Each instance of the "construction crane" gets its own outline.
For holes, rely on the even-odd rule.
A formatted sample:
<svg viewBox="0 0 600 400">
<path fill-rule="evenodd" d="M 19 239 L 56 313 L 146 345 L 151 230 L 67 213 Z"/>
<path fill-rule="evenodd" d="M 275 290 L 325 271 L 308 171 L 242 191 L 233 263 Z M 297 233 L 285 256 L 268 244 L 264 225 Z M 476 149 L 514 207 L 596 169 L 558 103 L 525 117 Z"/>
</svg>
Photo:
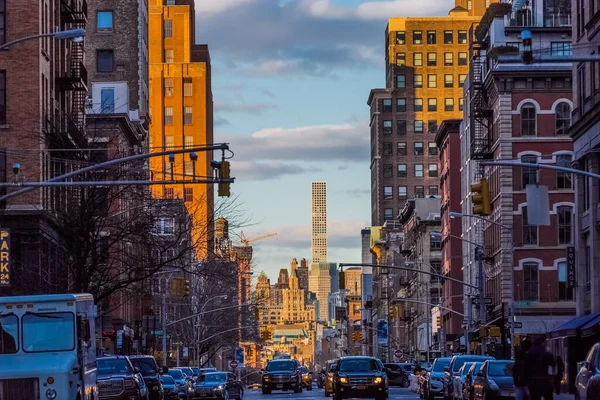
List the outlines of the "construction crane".
<svg viewBox="0 0 600 400">
<path fill-rule="evenodd" d="M 260 240 L 279 235 L 276 233 L 274 233 L 263 235 L 253 239 L 248 239 L 245 235 L 243 231 L 241 233 L 241 243 L 246 246 L 249 246 L 251 242 L 252 243 Z"/>
</svg>

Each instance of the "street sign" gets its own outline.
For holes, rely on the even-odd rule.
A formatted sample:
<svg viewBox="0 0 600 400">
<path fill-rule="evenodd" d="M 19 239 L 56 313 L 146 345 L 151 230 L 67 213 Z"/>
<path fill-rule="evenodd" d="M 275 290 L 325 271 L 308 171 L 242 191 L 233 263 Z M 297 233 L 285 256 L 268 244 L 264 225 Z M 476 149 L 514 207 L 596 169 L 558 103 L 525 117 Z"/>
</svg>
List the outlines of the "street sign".
<svg viewBox="0 0 600 400">
<path fill-rule="evenodd" d="M 526 188 L 527 220 L 529 225 L 546 226 L 550 225 L 549 198 L 547 186 L 528 184 Z"/>
<path fill-rule="evenodd" d="M 467 319 L 463 319 L 462 321 L 462 325 L 467 326 L 469 325 L 469 320 Z"/>
<path fill-rule="evenodd" d="M 233 360 L 231 361 L 230 361 L 229 365 L 232 370 L 235 370 L 238 366 L 239 365 L 237 361 Z"/>
<path fill-rule="evenodd" d="M 404 353 L 403 354 L 403 350 L 399 349 L 397 350 L 396 350 L 394 354 L 397 358 L 401 358 L 402 357 Z"/>
<path fill-rule="evenodd" d="M 569 246 L 567 249 L 567 275 L 566 279 L 568 288 L 576 288 L 576 274 L 575 251 L 575 247 Z"/>
<path fill-rule="evenodd" d="M 2 229 L 0 232 L 0 287 L 11 287 L 11 277 L 10 242 L 10 229 Z"/>
<path fill-rule="evenodd" d="M 484 300 L 484 304 L 487 305 L 492 305 L 492 298 L 488 297 L 485 297 Z M 480 299 L 477 297 L 473 299 L 473 304 L 478 305 L 480 304 Z"/>
<path fill-rule="evenodd" d="M 531 305 L 531 301 L 517 301 L 513 304 L 517 307 L 530 307 Z"/>
<path fill-rule="evenodd" d="M 522 322 L 514 322 L 514 328 L 522 328 Z"/>
</svg>

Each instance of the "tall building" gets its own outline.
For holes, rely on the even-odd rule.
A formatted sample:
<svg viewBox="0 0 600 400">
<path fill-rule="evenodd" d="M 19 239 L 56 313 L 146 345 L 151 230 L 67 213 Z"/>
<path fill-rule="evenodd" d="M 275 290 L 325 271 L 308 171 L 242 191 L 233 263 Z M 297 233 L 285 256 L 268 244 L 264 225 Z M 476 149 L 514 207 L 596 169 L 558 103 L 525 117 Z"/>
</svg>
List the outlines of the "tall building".
<svg viewBox="0 0 600 400">
<path fill-rule="evenodd" d="M 150 128 L 150 148 L 156 151 L 213 144 L 213 104 L 211 86 L 211 68 L 208 46 L 195 44 L 195 16 L 193 0 L 149 0 L 149 55 L 150 69 L 149 75 L 151 123 Z M 211 185 L 187 185 L 182 184 L 158 186 L 153 187 L 155 197 L 180 198 L 184 200 L 194 219 L 194 238 L 197 243 L 198 259 L 204 259 L 212 249 L 214 219 L 212 214 L 214 206 L 214 191 Z M 213 171 L 211 166 L 212 152 L 197 152 L 197 161 L 193 162 L 188 154 L 176 155 L 173 164 L 168 156 L 152 158 L 150 163 L 154 179 L 162 180 L 179 179 L 193 179 L 193 176 L 213 176 Z"/>
<path fill-rule="evenodd" d="M 312 252 L 312 263 L 327 263 L 327 210 L 326 187 L 326 182 L 312 182 L 311 191 L 312 232 L 311 240 Z"/>
<path fill-rule="evenodd" d="M 308 279 L 309 273 L 308 264 L 307 260 L 303 258 L 300 263 L 300 266 L 297 268 L 296 273 L 299 283 L 299 288 L 305 291 L 306 294 L 308 294 L 309 286 Z"/>
<path fill-rule="evenodd" d="M 309 276 L 309 291 L 315 293 L 318 304 L 318 312 L 315 316 L 316 320 L 322 322 L 328 322 L 328 296 L 331 290 L 331 281 L 329 264 L 325 263 L 312 263 L 311 266 Z"/>
<path fill-rule="evenodd" d="M 364 339 L 361 349 L 361 355 L 373 355 L 373 348 L 371 340 L 373 337 L 371 329 L 372 325 L 372 313 L 370 307 L 368 309 L 367 305 L 372 306 L 373 284 L 373 267 L 362 266 L 362 290 L 360 303 L 361 305 L 361 319 L 362 335 Z M 373 254 L 371 251 L 371 227 L 367 227 L 361 230 L 361 262 L 365 264 L 369 264 L 373 263 Z"/>
<path fill-rule="evenodd" d="M 348 268 L 345 272 L 344 276 L 345 280 L 345 286 L 348 291 L 349 289 L 349 295 L 362 295 L 362 272 L 361 268 L 357 267 L 355 268 Z"/>
<path fill-rule="evenodd" d="M 304 290 L 299 288 L 298 282 L 298 278 L 295 271 L 293 271 L 289 279 L 289 288 L 283 290 L 283 303 L 282 320 L 286 323 L 294 323 L 314 321 L 314 307 L 311 306 L 307 307 L 305 300 L 305 294 Z"/>
<path fill-rule="evenodd" d="M 422 198 L 428 195 L 438 195 L 439 177 L 435 136 L 439 125 L 443 120 L 462 117 L 463 107 L 462 87 L 469 71 L 468 60 L 468 32 L 472 24 L 478 22 L 485 8 L 485 0 L 457 0 L 456 7 L 443 17 L 395 17 L 389 19 L 385 35 L 386 57 L 386 89 L 372 89 L 369 96 L 371 137 L 371 181 L 372 226 L 381 226 L 387 221 L 395 220 L 404 206 L 407 199 Z"/>
<path fill-rule="evenodd" d="M 267 275 L 263 271 L 259 274 L 257 283 L 256 288 L 256 297 L 258 301 L 264 304 L 268 304 L 270 301 L 270 292 L 271 288 L 270 281 Z"/>
</svg>

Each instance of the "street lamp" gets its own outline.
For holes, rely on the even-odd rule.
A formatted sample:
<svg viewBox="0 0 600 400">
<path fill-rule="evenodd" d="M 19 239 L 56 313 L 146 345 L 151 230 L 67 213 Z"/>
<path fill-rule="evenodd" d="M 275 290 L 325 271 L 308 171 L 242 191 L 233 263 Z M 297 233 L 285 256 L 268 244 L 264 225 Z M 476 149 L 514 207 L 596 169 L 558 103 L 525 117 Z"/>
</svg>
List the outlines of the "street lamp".
<svg viewBox="0 0 600 400">
<path fill-rule="evenodd" d="M 6 43 L 2 45 L 0 45 L 0 49 L 8 48 L 12 45 L 22 42 L 42 38 L 49 37 L 53 37 L 58 40 L 65 40 L 70 39 L 77 43 L 83 41 L 83 37 L 87 34 L 85 29 L 73 29 L 44 34 L 38 34 L 25 37 L 14 40 Z"/>
</svg>

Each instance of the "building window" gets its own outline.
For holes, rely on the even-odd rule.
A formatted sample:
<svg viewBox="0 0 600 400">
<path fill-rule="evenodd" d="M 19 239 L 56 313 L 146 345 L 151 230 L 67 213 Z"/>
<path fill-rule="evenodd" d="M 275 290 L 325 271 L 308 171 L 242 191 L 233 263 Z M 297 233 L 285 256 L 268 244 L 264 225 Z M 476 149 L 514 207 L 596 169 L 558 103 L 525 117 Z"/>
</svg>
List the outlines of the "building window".
<svg viewBox="0 0 600 400">
<path fill-rule="evenodd" d="M 458 31 L 458 43 L 461 44 L 467 44 L 467 31 Z"/>
<path fill-rule="evenodd" d="M 568 131 L 571 124 L 571 110 L 570 105 L 566 102 L 562 102 L 556 105 L 556 135 L 564 135 L 568 134 Z"/>
<path fill-rule="evenodd" d="M 397 176 L 400 177 L 407 177 L 407 165 L 405 164 L 398 164 L 397 167 Z"/>
<path fill-rule="evenodd" d="M 171 235 L 175 233 L 175 223 L 174 218 L 161 218 L 156 221 L 157 234 L 162 235 Z M 173 188 L 168 188 L 167 187 L 165 193 L 168 193 L 170 189 L 171 193 L 173 192 Z M 172 196 L 164 196 L 168 198 L 173 198 L 172 194 Z"/>
<path fill-rule="evenodd" d="M 101 114 L 113 114 L 115 111 L 115 103 L 114 88 L 101 88 Z"/>
<path fill-rule="evenodd" d="M 0 44 L 5 44 L 6 42 L 6 1 L 0 1 Z"/>
<path fill-rule="evenodd" d="M 187 149 L 192 148 L 193 146 L 194 139 L 193 136 L 189 136 L 187 135 L 185 136 L 184 137 L 184 148 Z"/>
<path fill-rule="evenodd" d="M 113 72 L 114 68 L 114 54 L 113 50 L 97 50 L 96 54 L 97 72 Z"/>
<path fill-rule="evenodd" d="M 170 49 L 165 49 L 164 52 L 164 62 L 168 64 L 173 63 L 174 63 L 174 50 Z"/>
<path fill-rule="evenodd" d="M 414 75 L 414 88 L 422 88 L 423 86 L 423 76 L 419 74 L 418 75 Z"/>
<path fill-rule="evenodd" d="M 467 64 L 467 53 L 465 52 L 459 52 L 458 55 L 458 65 L 461 66 L 466 66 Z"/>
<path fill-rule="evenodd" d="M 6 90 L 6 70 L 0 70 L 0 125 L 7 125 L 7 114 L 6 105 L 7 101 Z"/>
<path fill-rule="evenodd" d="M 432 185 L 430 186 L 429 187 L 429 195 L 437 196 L 439 192 L 439 190 L 438 186 Z"/>
<path fill-rule="evenodd" d="M 573 295 L 573 289 L 569 288 L 567 283 L 568 281 L 567 269 L 566 262 L 560 262 L 557 267 L 559 287 L 559 300 L 573 300 L 574 296 Z"/>
<path fill-rule="evenodd" d="M 424 146 L 423 142 L 415 142 L 414 145 L 414 152 L 415 156 L 423 156 L 424 154 Z"/>
<path fill-rule="evenodd" d="M 444 53 L 444 65 L 447 66 L 452 66 L 453 64 L 453 53 L 449 52 L 445 52 L 447 53 Z"/>
<path fill-rule="evenodd" d="M 467 74 L 459 74 L 459 87 L 464 87 L 464 83 L 466 79 Z"/>
<path fill-rule="evenodd" d="M 435 142 L 429 142 L 428 145 L 428 154 L 431 155 L 436 155 L 438 154 L 438 150 L 437 145 Z"/>
<path fill-rule="evenodd" d="M 532 103 L 525 103 L 521 108 L 520 114 L 521 118 L 521 136 L 529 136 L 536 135 L 536 120 L 537 118 L 535 105 Z"/>
<path fill-rule="evenodd" d="M 173 108 L 171 107 L 164 107 L 164 124 L 167 125 L 172 125 L 173 123 Z"/>
<path fill-rule="evenodd" d="M 397 31 L 396 34 L 396 44 L 405 44 L 405 31 Z"/>
<path fill-rule="evenodd" d="M 452 98 L 446 98 L 445 101 L 445 110 L 446 112 L 450 112 L 454 111 L 454 99 Z"/>
<path fill-rule="evenodd" d="M 430 66 L 436 66 L 437 64 L 437 54 L 435 53 L 428 53 L 428 58 L 427 65 Z"/>
<path fill-rule="evenodd" d="M 397 132 L 399 135 L 403 135 L 407 134 L 407 121 L 405 120 L 397 120 Z"/>
<path fill-rule="evenodd" d="M 386 134 L 392 134 L 392 129 L 393 131 L 392 125 L 392 121 L 390 120 L 384 120 L 383 123 L 383 133 Z"/>
<path fill-rule="evenodd" d="M 441 250 L 441 242 L 442 238 L 440 236 L 436 235 L 430 235 L 430 250 L 433 251 L 437 250 Z"/>
<path fill-rule="evenodd" d="M 189 125 L 193 124 L 193 120 L 192 107 L 190 106 L 185 106 L 184 109 L 184 123 L 185 125 Z"/>
<path fill-rule="evenodd" d="M 433 133 L 433 134 L 437 133 L 438 126 L 436 120 L 429 120 L 428 123 L 428 133 Z"/>
<path fill-rule="evenodd" d="M 172 38 L 172 20 L 165 20 L 163 21 L 164 31 L 164 38 Z"/>
<path fill-rule="evenodd" d="M 451 74 L 448 74 L 444 75 L 444 87 L 447 88 L 452 88 L 453 86 L 453 75 Z"/>
<path fill-rule="evenodd" d="M 424 198 L 424 186 L 420 185 L 418 185 L 414 187 L 415 198 Z"/>
<path fill-rule="evenodd" d="M 184 165 L 184 175 L 187 176 L 193 176 L 194 172 L 194 163 L 192 162 L 185 162 Z"/>
<path fill-rule="evenodd" d="M 473 1 L 469 0 L 467 2 L 467 10 L 472 10 L 472 2 Z"/>
<path fill-rule="evenodd" d="M 193 201 L 193 189 L 191 188 L 184 188 L 184 201 L 189 203 Z"/>
<path fill-rule="evenodd" d="M 458 107 L 459 111 L 463 111 L 464 109 L 464 98 L 460 97 L 458 99 Z"/>
<path fill-rule="evenodd" d="M 429 74 L 428 77 L 428 88 L 436 88 L 437 86 L 437 75 L 433 74 Z"/>
<path fill-rule="evenodd" d="M 558 237 L 559 244 L 572 244 L 572 230 L 573 214 L 572 207 L 568 206 L 561 206 L 557 207 L 558 229 L 559 239 Z"/>
<path fill-rule="evenodd" d="M 523 263 L 523 277 L 524 285 L 523 292 L 524 300 L 529 301 L 539 301 L 539 286 L 538 267 L 538 263 Z"/>
<path fill-rule="evenodd" d="M 392 200 L 393 198 L 393 187 L 391 186 L 385 186 L 384 189 L 384 200 Z"/>
<path fill-rule="evenodd" d="M 453 44 L 453 31 L 447 31 L 449 30 L 445 31 L 444 32 L 444 44 Z"/>
<path fill-rule="evenodd" d="M 189 97 L 193 95 L 193 83 L 192 78 L 188 77 L 187 78 L 183 78 L 184 94 L 184 96 Z"/>
<path fill-rule="evenodd" d="M 112 31 L 113 29 L 113 12 L 111 11 L 98 11 L 97 14 L 97 30 L 100 31 Z M 1 3 L 5 3 L 3 0 Z"/>
<path fill-rule="evenodd" d="M 397 52 L 396 55 L 396 65 L 398 66 L 402 66 L 406 65 L 406 54 L 403 52 Z"/>
<path fill-rule="evenodd" d="M 386 156 L 391 156 L 393 155 L 392 144 L 391 142 L 387 142 L 383 143 L 383 155 Z"/>
<path fill-rule="evenodd" d="M 428 101 L 428 111 L 431 112 L 436 112 L 437 110 L 437 99 L 435 98 L 429 98 Z"/>
<path fill-rule="evenodd" d="M 522 168 L 522 176 L 523 188 L 530 184 L 535 186 L 538 182 L 537 173 L 537 168 Z M 521 162 L 526 163 L 537 163 L 537 156 L 533 155 L 527 155 L 521 157 Z"/>
<path fill-rule="evenodd" d="M 428 176 L 431 177 L 437 177 L 438 175 L 438 165 L 436 164 L 429 164 L 428 169 Z"/>
<path fill-rule="evenodd" d="M 383 174 L 384 178 L 392 178 L 393 176 L 393 166 L 390 164 L 385 164 L 383 168 Z"/>
<path fill-rule="evenodd" d="M 422 66 L 423 64 L 423 57 L 422 59 L 423 54 L 421 53 L 414 53 L 413 56 L 413 65 L 416 66 Z"/>
<path fill-rule="evenodd" d="M 422 135 L 424 128 L 423 121 L 421 120 L 415 120 L 414 123 L 414 133 L 421 133 Z"/>
<path fill-rule="evenodd" d="M 422 112 L 423 110 L 423 99 L 421 98 L 415 98 L 414 101 L 414 112 Z"/>
<path fill-rule="evenodd" d="M 172 136 L 165 136 L 165 150 L 168 151 L 173 150 L 174 148 L 174 137 Z"/>
<path fill-rule="evenodd" d="M 397 75 L 396 78 L 397 88 L 406 88 L 406 79 L 405 75 Z"/>
<path fill-rule="evenodd" d="M 405 142 L 398 142 L 397 145 L 397 155 L 400 156 L 406 156 L 407 154 L 407 143 Z"/>
<path fill-rule="evenodd" d="M 384 211 L 384 216 L 385 220 L 392 220 L 393 218 L 393 209 L 391 208 L 385 208 Z"/>
<path fill-rule="evenodd" d="M 397 101 L 397 112 L 406 112 L 406 99 L 404 98 L 398 98 Z"/>
<path fill-rule="evenodd" d="M 427 44 L 436 44 L 436 31 L 427 31 Z"/>
<path fill-rule="evenodd" d="M 523 245 L 538 245 L 538 225 L 529 225 L 528 221 L 527 212 L 527 207 L 522 207 L 523 237 Z"/>
<path fill-rule="evenodd" d="M 413 31 L 413 44 L 422 44 L 422 31 Z"/>
<path fill-rule="evenodd" d="M 174 188 L 165 188 L 164 193 L 164 198 L 169 199 L 173 199 L 174 197 Z M 167 234 L 165 231 L 163 234 Z"/>
<path fill-rule="evenodd" d="M 571 56 L 572 54 L 572 44 L 569 40 L 564 42 L 551 42 L 551 56 L 555 56 L 562 57 Z"/>
<path fill-rule="evenodd" d="M 174 89 L 173 88 L 174 84 L 173 82 L 173 78 L 164 78 L 164 96 L 170 97 L 173 96 Z"/>
<path fill-rule="evenodd" d="M 392 112 L 392 100 L 390 99 L 383 99 L 382 102 L 382 111 L 385 112 Z"/>
<path fill-rule="evenodd" d="M 406 199 L 407 197 L 407 187 L 405 186 L 399 186 L 398 189 L 398 198 L 401 199 Z"/>
<path fill-rule="evenodd" d="M 557 189 L 572 189 L 572 174 L 568 172 L 563 172 L 557 171 L 556 176 L 557 174 Z M 562 167 L 571 168 L 572 156 L 570 155 L 561 154 L 556 156 L 556 165 Z"/>
<path fill-rule="evenodd" d="M 423 164 L 415 164 L 414 167 L 414 176 L 417 177 L 424 177 L 424 168 Z"/>
</svg>

